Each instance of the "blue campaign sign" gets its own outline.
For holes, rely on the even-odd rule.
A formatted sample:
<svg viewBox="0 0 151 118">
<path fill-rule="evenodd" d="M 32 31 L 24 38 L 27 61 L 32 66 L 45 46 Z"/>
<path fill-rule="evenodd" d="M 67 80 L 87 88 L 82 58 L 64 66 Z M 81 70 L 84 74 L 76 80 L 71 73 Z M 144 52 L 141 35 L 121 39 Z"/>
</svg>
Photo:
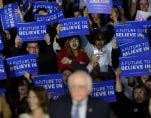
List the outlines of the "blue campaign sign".
<svg viewBox="0 0 151 118">
<path fill-rule="evenodd" d="M 61 20 L 63 20 L 65 18 L 63 13 L 62 9 L 60 9 L 55 12 L 51 14 L 45 15 L 43 15 L 35 14 L 35 20 L 38 21 L 44 21 L 48 24 L 52 24 L 60 21 Z"/>
<path fill-rule="evenodd" d="M 119 46 L 121 51 L 122 56 L 130 56 L 138 54 L 142 54 L 142 53 L 150 51 L 150 48 L 148 39 L 145 39 L 141 41 L 137 40 L 139 41 L 129 43 L 123 44 Z"/>
<path fill-rule="evenodd" d="M 31 74 L 37 74 L 38 72 L 37 57 L 37 55 L 33 54 L 30 54 L 26 55 L 18 56 L 5 59 L 7 60 L 7 65 L 9 69 L 9 73 L 11 77 L 16 77 L 24 75 L 25 72 L 27 72 Z"/>
<path fill-rule="evenodd" d="M 86 5 L 88 9 L 88 12 L 91 13 L 99 13 L 110 14 L 112 9 L 113 4 L 112 1 L 113 0 L 86 0 Z"/>
<path fill-rule="evenodd" d="M 0 80 L 7 79 L 5 68 L 4 64 L 2 59 L 0 59 Z"/>
<path fill-rule="evenodd" d="M 0 50 L 2 50 L 4 48 L 1 35 L 0 33 Z"/>
<path fill-rule="evenodd" d="M 5 98 L 6 93 L 6 89 L 4 88 L 0 88 L 0 92 Z"/>
<path fill-rule="evenodd" d="M 149 20 L 147 21 L 127 21 L 126 24 L 131 25 L 137 27 L 139 26 L 140 29 L 141 27 L 144 37 L 148 37 L 148 36 L 151 31 L 151 21 Z"/>
<path fill-rule="evenodd" d="M 63 81 L 62 77 L 63 79 L 63 75 L 61 74 L 60 74 L 56 73 L 58 74 L 54 74 L 42 75 L 34 76 L 34 83 L 36 86 L 40 86 L 44 87 L 47 91 L 49 93 L 53 96 L 63 95 L 65 91 L 64 88 Z"/>
<path fill-rule="evenodd" d="M 44 40 L 44 37 L 47 31 L 46 32 L 47 28 L 47 24 L 46 26 L 45 22 L 31 22 L 27 23 L 20 23 L 17 25 L 18 33 L 18 34 L 22 40 L 23 41 L 33 41 Z"/>
<path fill-rule="evenodd" d="M 46 8 L 44 9 L 48 10 L 49 15 L 50 14 L 53 13 L 58 10 L 58 4 L 55 2 L 39 1 L 37 1 L 33 3 L 33 13 L 35 14 L 38 9 L 41 8 Z"/>
<path fill-rule="evenodd" d="M 143 27 L 140 25 L 132 24 L 134 25 L 130 24 L 124 24 L 122 25 L 116 25 L 115 28 L 115 33 L 116 39 L 119 44 L 133 42 L 140 40 L 141 40 L 146 37 L 143 35 Z"/>
<path fill-rule="evenodd" d="M 59 22 L 60 26 L 59 36 L 62 37 L 64 37 L 76 35 L 80 35 L 89 34 L 89 22 L 88 17 L 78 17 L 76 18 L 72 18 L 64 19 Z"/>
<path fill-rule="evenodd" d="M 147 52 L 143 53 L 139 55 L 134 56 L 122 57 L 121 56 L 120 60 L 121 76 L 124 77 L 136 76 L 149 75 L 151 74 L 151 52 Z"/>
<path fill-rule="evenodd" d="M 2 10 L 1 13 L 1 20 L 3 29 L 7 29 L 14 28 L 17 26 L 18 25 L 16 24 L 21 22 L 21 18 L 20 15 L 21 15 L 18 8 L 18 4 L 17 3 L 13 3 L 11 4 L 5 5 Z"/>
<path fill-rule="evenodd" d="M 95 97 L 97 97 L 103 99 L 108 102 L 116 102 L 116 96 L 115 92 L 114 81 L 112 80 L 108 80 L 110 81 L 106 81 L 95 83 L 93 85 L 93 90 L 91 95 Z"/>
</svg>

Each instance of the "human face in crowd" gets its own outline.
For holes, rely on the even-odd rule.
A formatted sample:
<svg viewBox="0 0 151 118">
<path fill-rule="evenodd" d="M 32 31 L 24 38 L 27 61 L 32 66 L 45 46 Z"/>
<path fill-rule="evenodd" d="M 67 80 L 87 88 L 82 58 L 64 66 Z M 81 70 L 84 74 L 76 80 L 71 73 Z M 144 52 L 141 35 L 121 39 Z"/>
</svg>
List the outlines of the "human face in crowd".
<svg viewBox="0 0 151 118">
<path fill-rule="evenodd" d="M 150 97 L 149 102 L 148 108 L 149 112 L 150 117 L 151 115 L 151 99 Z"/>
<path fill-rule="evenodd" d="M 62 72 L 63 76 L 63 79 L 64 83 L 67 83 L 67 79 L 72 72 L 68 69 L 66 69 Z"/>
<path fill-rule="evenodd" d="M 28 87 L 25 85 L 20 85 L 18 88 L 18 90 L 21 96 L 22 95 L 27 95 Z"/>
<path fill-rule="evenodd" d="M 134 99 L 137 103 L 141 103 L 145 101 L 145 93 L 143 89 L 139 88 L 137 88 L 136 90 L 135 88 L 133 95 L 134 93 Z"/>
<path fill-rule="evenodd" d="M 27 47 L 26 49 L 29 54 L 37 54 L 38 56 L 39 52 L 39 48 L 38 43 L 29 43 L 28 42 Z"/>
<path fill-rule="evenodd" d="M 33 93 L 35 92 L 31 90 L 30 92 L 29 90 L 28 103 L 31 111 L 34 111 L 40 108 L 39 101 L 39 100 L 35 93 Z"/>
<path fill-rule="evenodd" d="M 148 9 L 149 5 L 147 0 L 140 0 L 139 5 L 140 6 L 140 10 L 144 11 L 148 11 Z"/>
<path fill-rule="evenodd" d="M 40 15 L 48 15 L 48 13 L 43 10 L 41 10 L 37 13 Z"/>
<path fill-rule="evenodd" d="M 79 11 L 75 11 L 77 12 L 74 12 L 74 17 L 81 17 L 82 16 L 80 12 Z"/>
<path fill-rule="evenodd" d="M 5 40 L 10 40 L 11 39 L 11 35 L 9 31 L 8 30 L 4 30 L 5 38 Z"/>
<path fill-rule="evenodd" d="M 151 91 L 151 81 L 146 81 L 145 84 L 146 88 Z"/>
<path fill-rule="evenodd" d="M 91 88 L 89 83 L 87 79 L 88 79 L 88 76 L 84 73 L 80 72 L 82 73 L 76 73 L 76 74 L 72 76 L 72 78 L 69 77 L 69 89 L 73 100 L 78 101 L 76 102 L 80 102 L 87 98 L 88 96 L 91 92 Z"/>
<path fill-rule="evenodd" d="M 104 45 L 104 40 L 97 40 L 96 39 L 95 44 L 98 49 L 102 49 Z"/>
<path fill-rule="evenodd" d="M 117 14 L 118 9 L 114 8 L 113 7 L 111 13 L 110 18 L 114 21 L 112 22 L 117 22 L 118 18 L 118 12 Z"/>
<path fill-rule="evenodd" d="M 75 37 L 75 38 L 70 39 L 69 44 L 71 49 L 73 50 L 77 50 L 79 46 L 79 39 Z"/>
<path fill-rule="evenodd" d="M 91 15 L 92 19 L 93 22 L 97 22 L 99 19 L 100 21 L 99 14 L 92 13 Z"/>
<path fill-rule="evenodd" d="M 143 83 L 147 82 L 145 81 L 149 79 L 149 76 L 141 76 L 141 80 Z"/>
</svg>

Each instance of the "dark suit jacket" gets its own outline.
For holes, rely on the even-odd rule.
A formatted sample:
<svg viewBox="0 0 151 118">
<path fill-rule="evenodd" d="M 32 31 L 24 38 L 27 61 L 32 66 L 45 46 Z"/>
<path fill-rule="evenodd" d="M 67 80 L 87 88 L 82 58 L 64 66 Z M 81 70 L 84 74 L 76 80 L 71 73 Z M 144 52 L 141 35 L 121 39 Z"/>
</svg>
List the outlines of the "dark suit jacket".
<svg viewBox="0 0 151 118">
<path fill-rule="evenodd" d="M 111 114 L 110 109 L 107 103 L 96 98 L 90 97 L 88 97 L 88 102 L 87 109 L 86 118 L 111 118 Z M 70 96 L 64 96 L 62 97 L 57 100 L 52 102 L 51 107 L 51 109 L 50 114 L 51 118 L 71 118 L 71 111 L 72 105 L 72 101 Z"/>
</svg>

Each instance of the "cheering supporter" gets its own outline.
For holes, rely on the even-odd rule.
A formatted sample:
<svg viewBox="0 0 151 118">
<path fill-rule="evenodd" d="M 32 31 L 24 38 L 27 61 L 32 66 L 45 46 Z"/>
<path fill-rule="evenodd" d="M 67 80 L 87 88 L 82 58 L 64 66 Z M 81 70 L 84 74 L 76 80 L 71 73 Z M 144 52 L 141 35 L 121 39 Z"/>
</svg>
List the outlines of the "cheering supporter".
<svg viewBox="0 0 151 118">
<path fill-rule="evenodd" d="M 28 113 L 21 114 L 19 117 L 20 118 L 50 118 L 49 113 L 48 115 L 48 111 L 49 99 L 47 93 L 45 89 L 41 87 L 34 87 L 29 90 L 28 99 L 29 110 Z"/>
<path fill-rule="evenodd" d="M 118 117 L 127 118 L 142 118 L 146 116 L 147 112 L 147 92 L 144 86 L 140 85 L 137 86 L 133 88 L 132 96 L 132 100 L 128 99 L 123 93 L 123 90 L 121 81 L 119 77 L 119 71 L 120 73 L 119 69 L 117 69 L 116 74 L 116 84 L 117 100 L 117 107 L 118 105 L 117 109 L 118 113 L 117 111 L 116 113 Z"/>
<path fill-rule="evenodd" d="M 99 65 L 100 71 L 101 72 L 111 72 L 110 74 L 112 75 L 111 73 L 114 73 L 112 67 L 112 46 L 113 48 L 112 42 L 107 43 L 107 41 L 103 32 L 99 31 L 96 31 L 93 36 L 93 38 L 95 45 L 90 44 L 86 38 L 87 37 L 81 36 L 82 40 L 85 50 L 86 51 L 88 56 L 90 57 L 88 58 L 94 58 L 95 61 L 94 62 L 89 64 L 87 67 L 87 69 L 88 69 L 90 73 L 94 67 L 98 65 Z M 107 74 L 108 76 L 109 74 L 109 73 Z"/>
<path fill-rule="evenodd" d="M 133 20 L 134 20 L 136 16 L 137 10 L 140 10 L 146 12 L 151 12 L 150 5 L 151 7 L 151 1 L 149 0 L 132 0 L 131 9 L 131 16 Z"/>
<path fill-rule="evenodd" d="M 120 22 L 120 11 L 117 7 L 113 7 L 111 13 L 110 18 L 110 22 L 114 24 L 116 24 Z"/>
<path fill-rule="evenodd" d="M 103 22 L 104 22 L 102 18 L 102 15 L 101 14 L 97 14 L 93 13 L 91 14 L 90 15 L 90 28 L 93 32 L 94 31 L 101 28 L 104 24 Z"/>
<path fill-rule="evenodd" d="M 11 29 L 9 30 L 4 30 L 2 33 L 2 40 L 4 48 L 2 51 L 3 56 L 8 57 L 11 55 L 11 50 L 10 52 L 11 49 L 14 45 L 14 40 L 15 36 L 14 35 L 16 34 L 16 30 L 15 29 Z"/>
<path fill-rule="evenodd" d="M 0 94 L 0 118 L 11 118 L 11 111 L 9 105 L 6 101 L 4 97 L 3 98 L 2 94 Z"/>
<path fill-rule="evenodd" d="M 137 10 L 148 12 L 151 12 L 150 8 L 151 0 L 112 0 L 113 7 L 110 6 L 110 0 L 93 0 L 88 4 L 89 0 L 85 4 L 86 0 L 46 0 L 39 1 L 33 0 L 3 0 L 5 5 L 12 2 L 17 2 L 23 14 L 25 23 L 34 22 L 38 24 L 35 27 L 39 30 L 32 31 L 32 25 L 28 26 L 24 25 L 23 28 L 19 26 L 16 17 L 16 10 L 14 13 L 13 5 L 6 6 L 1 11 L 1 25 L 2 40 L 4 47 L 4 49 L 0 51 L 4 58 L 2 58 L 0 62 L 3 60 L 7 76 L 8 79 L 4 80 L 0 78 L 0 88 L 6 88 L 6 97 L 12 112 L 12 118 L 17 118 L 18 116 L 21 118 L 46 118 L 50 117 L 59 118 L 71 118 L 71 114 L 74 117 L 76 105 L 73 103 L 77 103 L 81 102 L 85 104 L 80 105 L 80 118 L 93 118 L 97 117 L 120 118 L 150 118 L 151 114 L 150 105 L 150 97 L 148 102 L 148 97 L 151 93 L 151 83 L 150 76 L 141 76 L 140 74 L 135 76 L 129 76 L 129 74 L 134 71 L 127 67 L 134 66 L 130 64 L 122 68 L 132 72 L 127 73 L 125 78 L 119 76 L 119 71 L 114 71 L 119 65 L 119 59 L 122 63 L 122 58 L 131 58 L 131 55 L 126 57 L 120 57 L 125 52 L 119 51 L 123 47 L 119 42 L 118 46 L 116 41 L 123 40 L 121 41 L 126 41 L 126 37 L 131 38 L 131 35 L 138 33 L 136 32 L 142 30 L 146 31 L 149 29 L 145 29 L 139 27 L 130 29 L 126 24 L 134 22 L 125 22 L 126 20 L 135 19 Z M 21 69 L 24 75 L 20 77 L 12 77 L 7 72 L 10 68 L 9 64 L 6 64 L 8 57 L 20 56 L 26 54 L 37 54 L 38 73 L 35 78 L 39 76 L 38 81 L 34 80 L 34 75 L 22 70 L 26 67 L 31 64 L 29 63 L 24 64 L 24 59 L 18 61 L 23 62 L 18 66 L 11 67 L 15 72 Z M 44 21 L 44 25 L 47 25 L 47 34 L 45 36 L 43 41 L 38 41 L 24 42 L 18 35 L 16 37 L 17 29 L 21 29 L 31 33 L 40 35 L 39 31 L 43 30 L 38 22 L 38 18 Z M 48 110 L 49 102 L 48 97 L 45 90 L 40 87 L 34 87 L 34 83 L 45 87 L 47 90 L 52 89 L 55 100 L 60 95 L 70 93 L 70 96 L 61 97 L 50 105 L 52 108 Z M 3 106 L 4 100 L 1 103 L 1 94 L 0 97 L 0 118 L 10 118 L 10 112 L 9 110 L 4 111 L 8 105 Z M 113 111 L 111 111 L 107 104 L 89 96 L 90 94 L 99 97 L 108 97 L 107 102 L 113 102 L 109 104 Z M 115 91 L 114 84 L 105 86 L 103 81 L 108 82 L 108 80 L 116 82 L 116 93 Z M 126 53 L 135 50 L 135 46 L 129 46 L 125 48 Z M 88 85 L 93 83 L 86 82 L 91 78 L 94 83 L 93 89 Z M 108 94 L 116 94 L 114 101 L 108 101 L 113 95 Z M 3 70 L 3 64 L 0 63 L 0 77 Z M 56 8 L 56 5 L 47 2 L 61 2 Z M 52 79 L 42 80 L 46 73 L 46 76 Z M 62 72 L 63 78 L 55 77 Z M 135 45 L 140 46 L 139 40 L 137 40 Z M 88 32 L 84 33 L 83 27 L 85 27 Z M 102 8 L 97 6 L 101 4 L 105 5 Z M 83 19 L 84 16 L 88 17 L 88 21 Z M 145 61 L 148 63 L 144 66 L 150 66 L 149 61 Z M 97 5 L 90 8 L 87 5 Z M 133 50 L 127 50 L 129 47 L 134 48 Z M 117 27 L 123 25 L 127 28 Z M 64 15 L 64 19 L 62 16 L 61 9 Z M 82 71 L 73 73 L 78 70 L 84 70 Z M 95 86 L 100 84 L 99 89 Z M 81 96 L 85 99 L 80 101 Z M 16 25 L 12 27 L 13 21 Z M 35 17 L 35 14 L 39 14 L 39 16 Z M 68 18 L 73 17 L 73 21 Z M 136 69 L 140 68 L 136 64 Z M 50 74 L 54 74 L 53 79 Z M 78 16 L 82 19 L 77 20 Z M 35 6 L 34 2 L 39 4 Z M 75 34 L 71 31 L 74 31 L 78 34 Z M 150 59 L 150 55 L 148 55 L 148 60 Z M 96 6 L 96 11 L 90 11 L 95 9 Z M 144 49 L 148 49 L 147 45 Z M 143 53 L 139 53 L 140 57 Z M 129 64 L 128 60 L 125 64 Z M 145 72 L 142 68 L 141 72 Z M 99 8 L 104 9 L 99 11 Z M 33 13 L 34 8 L 36 12 Z M 71 33 L 70 37 L 67 35 Z M 150 33 L 149 32 L 149 40 L 150 38 Z M 141 58 L 142 62 L 143 63 L 143 58 Z M 52 13 L 49 13 L 50 9 Z M 0 50 L 1 48 L 1 42 L 0 44 Z M 98 91 L 93 94 L 96 90 Z M 8 115 L 8 117 L 3 115 Z"/>
<path fill-rule="evenodd" d="M 73 64 L 78 63 L 86 67 L 87 63 L 88 65 L 89 60 L 87 55 L 84 51 L 80 42 L 80 40 L 78 36 L 71 36 L 73 37 L 69 37 L 66 42 L 65 45 L 65 47 L 61 49 L 58 55 L 58 68 L 60 72 L 64 69 L 67 68 L 72 69 L 70 70 L 74 70 L 77 68 L 73 68 L 75 67 L 71 65 L 75 65 Z"/>
<path fill-rule="evenodd" d="M 17 96 L 13 96 L 16 98 L 11 99 L 11 106 L 12 112 L 14 117 L 18 117 L 18 115 L 22 113 L 26 113 L 28 110 L 27 99 L 29 87 L 29 82 L 28 84 L 27 80 L 23 79 L 20 79 L 18 86 L 18 91 Z"/>
<path fill-rule="evenodd" d="M 26 46 L 26 50 L 28 54 L 34 54 L 38 55 L 37 62 L 38 60 L 39 74 L 44 74 L 53 73 L 57 72 L 56 57 L 56 55 L 53 49 L 50 37 L 47 33 L 44 38 L 44 39 L 46 43 L 43 44 L 42 42 L 28 42 Z M 12 56 L 16 56 L 20 54 L 21 53 L 23 53 L 21 49 L 21 39 L 17 36 L 15 40 L 15 45 L 13 49 L 12 47 Z M 45 47 L 46 47 L 46 50 L 42 49 Z M 42 45 L 44 45 L 43 47 L 39 47 Z"/>
<path fill-rule="evenodd" d="M 138 83 L 140 82 L 138 82 L 136 77 L 129 77 L 121 79 L 123 85 L 124 91 L 125 96 L 130 99 L 132 99 L 132 92 L 134 87 L 140 84 Z"/>
</svg>

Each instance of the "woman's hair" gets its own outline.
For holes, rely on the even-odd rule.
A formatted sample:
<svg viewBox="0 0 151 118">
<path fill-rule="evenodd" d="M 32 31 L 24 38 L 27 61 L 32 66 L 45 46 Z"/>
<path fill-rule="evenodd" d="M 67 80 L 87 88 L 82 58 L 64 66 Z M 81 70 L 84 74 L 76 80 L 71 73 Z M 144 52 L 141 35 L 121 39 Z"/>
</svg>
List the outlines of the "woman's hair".
<svg viewBox="0 0 151 118">
<path fill-rule="evenodd" d="M 48 106 L 50 101 L 49 100 L 47 92 L 43 87 L 37 86 L 39 87 L 33 87 L 28 91 L 30 92 L 31 91 L 35 93 L 38 99 L 39 103 L 39 105 L 42 109 L 44 113 L 48 113 Z M 30 110 L 30 112 L 31 112 L 31 111 Z"/>
<path fill-rule="evenodd" d="M 106 38 L 104 33 L 99 30 L 96 30 L 93 34 L 93 40 L 95 41 L 99 41 L 97 40 L 101 41 L 104 40 L 102 41 L 106 41 Z"/>
<path fill-rule="evenodd" d="M 2 118 L 11 118 L 11 111 L 9 105 L 6 101 L 3 95 L 0 93 L 0 109 L 1 109 L 0 113 L 2 116 Z"/>
<path fill-rule="evenodd" d="M 145 99 L 147 99 L 148 95 L 146 90 L 144 86 L 142 85 L 138 85 L 134 87 L 132 92 L 133 100 L 134 98 L 134 93 L 136 89 L 140 89 L 143 90 Z"/>
<path fill-rule="evenodd" d="M 70 37 L 69 37 L 65 43 L 65 50 L 66 48 L 68 55 L 69 53 L 69 58 L 71 58 L 71 60 L 74 56 L 74 54 L 71 48 L 69 42 L 70 44 L 70 40 L 74 39 L 72 38 L 77 38 L 79 40 L 79 44 L 78 49 L 77 48 L 78 53 L 83 53 L 84 51 L 84 49 L 81 44 L 83 43 L 80 43 L 80 39 L 79 36 L 72 36 Z"/>
</svg>

